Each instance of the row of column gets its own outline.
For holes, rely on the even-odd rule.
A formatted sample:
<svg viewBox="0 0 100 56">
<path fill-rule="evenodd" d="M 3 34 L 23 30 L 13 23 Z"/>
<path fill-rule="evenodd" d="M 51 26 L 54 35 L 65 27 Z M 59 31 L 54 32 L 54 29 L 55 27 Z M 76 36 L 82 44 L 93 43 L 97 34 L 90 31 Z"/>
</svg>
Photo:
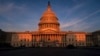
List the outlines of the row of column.
<svg viewBox="0 0 100 56">
<path fill-rule="evenodd" d="M 59 28 L 59 25 L 57 24 L 53 24 L 49 23 L 51 24 L 43 24 L 39 25 L 41 29 L 42 28 Z"/>
<path fill-rule="evenodd" d="M 55 44 L 59 46 L 61 45 L 62 41 L 62 39 L 63 35 L 59 34 L 35 34 L 37 35 L 33 35 L 32 39 L 33 37 L 33 42 L 32 40 L 33 44 L 39 45 L 42 41 L 42 43 L 47 43 L 48 46 L 48 42 L 50 44 L 51 43 Z"/>
<path fill-rule="evenodd" d="M 61 41 L 61 35 L 57 34 L 36 34 L 38 35 L 33 35 L 32 39 L 33 37 L 33 42 L 34 40 L 38 41 L 42 40 L 47 41 Z"/>
</svg>

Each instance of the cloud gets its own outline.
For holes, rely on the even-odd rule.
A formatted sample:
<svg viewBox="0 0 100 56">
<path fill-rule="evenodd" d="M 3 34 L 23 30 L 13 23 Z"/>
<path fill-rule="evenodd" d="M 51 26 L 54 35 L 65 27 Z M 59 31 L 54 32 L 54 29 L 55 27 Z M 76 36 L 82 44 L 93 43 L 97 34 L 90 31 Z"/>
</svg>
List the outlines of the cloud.
<svg viewBox="0 0 100 56">
<path fill-rule="evenodd" d="M 92 23 L 90 23 L 82 22 L 82 23 L 71 26 L 67 28 L 68 30 L 77 31 L 88 31 L 89 28 L 93 27 L 93 24 L 94 26 L 96 22 Z"/>
<path fill-rule="evenodd" d="M 85 4 L 81 3 L 83 4 L 78 4 L 71 8 L 70 8 L 66 11 L 68 15 L 70 15 L 83 6 Z"/>
<path fill-rule="evenodd" d="M 64 24 L 65 23 L 61 24 L 61 27 L 62 29 L 72 27 L 72 29 L 76 30 L 80 30 L 78 29 L 82 30 L 87 29 L 93 26 L 92 24 L 96 23 L 94 22 L 92 22 L 90 26 L 90 24 L 87 24 L 89 23 L 84 21 L 90 18 L 88 17 L 91 17 L 96 14 L 100 12 L 100 10 L 98 10 L 94 12 L 89 14 L 88 16 L 84 16 L 86 17 L 79 19 L 81 18 L 75 18 L 74 20 L 74 18 L 70 21 Z M 85 23 L 84 24 L 84 22 L 85 22 Z M 84 27 L 83 28 L 83 26 L 84 26 Z"/>
<path fill-rule="evenodd" d="M 64 12 L 63 12 L 65 16 L 64 18 L 66 18 L 71 15 L 78 10 L 86 4 L 82 3 L 81 4 L 77 4 L 70 8 L 66 8 L 68 9 L 66 11 L 64 7 L 64 11 L 63 9 Z"/>
<path fill-rule="evenodd" d="M 24 4 L 18 5 L 12 2 L 13 3 L 8 3 L 0 4 L 0 13 L 12 12 L 12 10 L 21 10 L 21 11 L 25 9 L 25 5 Z"/>
<path fill-rule="evenodd" d="M 26 13 L 24 13 L 26 10 L 25 5 L 21 4 L 23 5 L 18 5 L 14 3 L 3 3 L 5 4 L 0 4 L 0 16 L 5 17 L 7 19 L 5 20 L 11 21 L 15 20 L 13 19 L 24 14 Z"/>
<path fill-rule="evenodd" d="M 0 13 L 9 12 L 7 11 L 11 10 L 14 4 L 12 3 L 8 3 L 10 4 L 0 4 Z"/>
<path fill-rule="evenodd" d="M 14 3 L 6 3 L 4 4 L 0 4 L 0 17 L 1 15 L 0 19 L 1 23 L 0 21 L 0 28 L 5 30 L 6 31 L 22 31 L 29 30 L 33 30 L 32 27 L 33 29 L 32 25 L 36 27 L 34 24 L 36 21 L 37 23 L 36 18 L 38 15 L 35 15 L 35 11 L 33 14 L 32 10 L 29 10 L 31 9 L 24 4 L 18 5 Z M 34 23 L 33 24 L 33 22 L 34 22 Z"/>
<path fill-rule="evenodd" d="M 60 21 L 63 21 L 62 24 L 64 21 L 63 20 L 65 20 L 66 21 L 67 20 L 68 21 L 68 20 L 72 20 L 74 17 L 76 21 L 79 18 L 79 16 L 81 17 L 82 15 L 81 14 L 87 14 L 84 12 L 84 10 L 80 11 L 81 8 L 83 8 L 86 5 L 85 3 L 82 3 L 80 4 L 80 3 L 79 4 L 76 4 L 68 8 L 63 8 L 63 9 L 58 16 L 61 16 L 59 17 Z M 76 17 L 78 15 L 78 17 Z M 80 14 L 80 13 L 82 13 Z M 62 19 L 64 19 L 62 20 Z"/>
</svg>

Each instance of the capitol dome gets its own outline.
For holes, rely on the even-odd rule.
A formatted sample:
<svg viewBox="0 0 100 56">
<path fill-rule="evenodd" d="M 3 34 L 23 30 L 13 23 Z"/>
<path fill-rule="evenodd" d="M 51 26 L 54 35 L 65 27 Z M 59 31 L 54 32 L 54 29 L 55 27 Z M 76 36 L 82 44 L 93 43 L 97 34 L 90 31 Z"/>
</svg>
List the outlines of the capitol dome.
<svg viewBox="0 0 100 56">
<path fill-rule="evenodd" d="M 50 2 L 48 2 L 48 4 L 47 8 L 44 12 L 40 19 L 39 26 L 39 31 L 46 32 L 51 32 L 51 31 L 55 32 L 59 31 L 59 25 L 60 25 L 58 21 L 58 19 L 55 14 L 52 10 L 51 7 Z"/>
</svg>

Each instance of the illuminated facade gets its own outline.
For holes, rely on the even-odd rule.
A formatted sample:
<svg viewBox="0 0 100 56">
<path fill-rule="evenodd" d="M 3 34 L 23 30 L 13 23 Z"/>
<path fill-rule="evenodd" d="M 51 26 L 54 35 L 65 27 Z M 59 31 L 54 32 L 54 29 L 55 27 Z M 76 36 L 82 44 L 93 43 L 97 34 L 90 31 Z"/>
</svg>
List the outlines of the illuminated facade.
<svg viewBox="0 0 100 56">
<path fill-rule="evenodd" d="M 49 1 L 48 4 L 47 8 L 40 19 L 40 21 L 38 25 L 39 27 L 38 31 L 30 32 L 10 32 L 11 34 L 11 42 L 10 42 L 12 46 L 17 47 L 23 46 L 28 47 L 65 47 L 69 45 L 80 46 L 86 46 L 86 33 L 84 32 L 77 32 L 67 31 L 69 32 L 65 31 L 61 31 L 60 28 L 60 22 L 59 24 L 58 19 L 54 12 L 52 11 L 51 6 Z"/>
</svg>

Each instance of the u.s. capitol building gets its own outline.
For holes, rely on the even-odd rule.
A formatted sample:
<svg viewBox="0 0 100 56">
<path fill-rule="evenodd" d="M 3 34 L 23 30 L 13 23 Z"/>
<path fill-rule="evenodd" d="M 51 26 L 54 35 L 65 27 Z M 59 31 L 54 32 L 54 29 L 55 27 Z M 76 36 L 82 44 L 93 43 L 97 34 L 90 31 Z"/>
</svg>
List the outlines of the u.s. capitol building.
<svg viewBox="0 0 100 56">
<path fill-rule="evenodd" d="M 86 33 L 84 32 L 80 32 L 66 31 L 61 31 L 60 26 L 59 20 L 55 14 L 52 10 L 50 3 L 49 1 L 47 7 L 47 8 L 42 15 L 38 24 L 38 29 L 37 31 L 27 32 L 8 32 L 8 37 L 11 37 L 9 41 L 7 41 L 11 43 L 10 44 L 14 47 L 18 47 L 22 46 L 29 47 L 35 46 L 33 47 L 50 47 L 48 46 L 53 47 L 65 47 L 69 45 L 80 46 L 86 46 Z"/>
</svg>

